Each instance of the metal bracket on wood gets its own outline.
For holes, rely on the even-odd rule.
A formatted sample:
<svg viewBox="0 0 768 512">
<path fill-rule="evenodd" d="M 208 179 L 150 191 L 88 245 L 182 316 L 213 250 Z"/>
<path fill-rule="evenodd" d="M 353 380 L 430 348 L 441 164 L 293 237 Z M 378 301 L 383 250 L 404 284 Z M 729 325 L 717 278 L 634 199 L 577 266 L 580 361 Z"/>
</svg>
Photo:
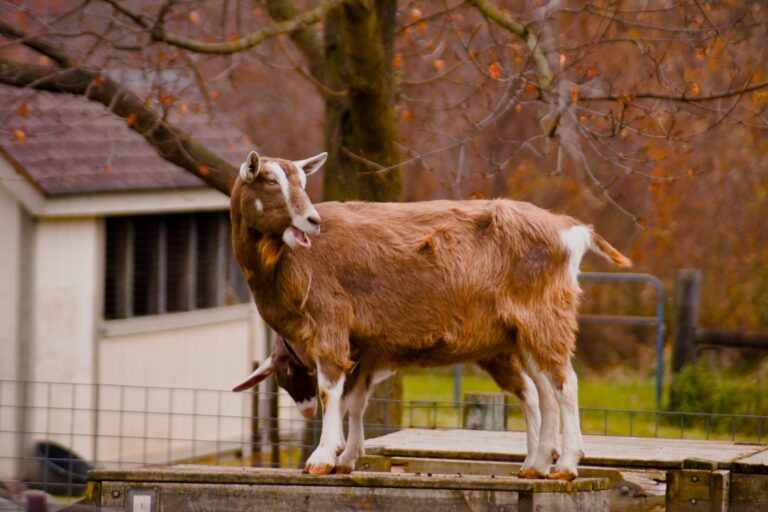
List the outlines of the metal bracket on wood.
<svg viewBox="0 0 768 512">
<path fill-rule="evenodd" d="M 730 471 L 725 470 L 719 470 L 717 463 L 692 459 L 684 461 L 682 469 L 668 471 L 667 478 L 666 511 L 671 512 L 691 512 L 696 511 L 719 512 L 729 512 Z"/>
</svg>

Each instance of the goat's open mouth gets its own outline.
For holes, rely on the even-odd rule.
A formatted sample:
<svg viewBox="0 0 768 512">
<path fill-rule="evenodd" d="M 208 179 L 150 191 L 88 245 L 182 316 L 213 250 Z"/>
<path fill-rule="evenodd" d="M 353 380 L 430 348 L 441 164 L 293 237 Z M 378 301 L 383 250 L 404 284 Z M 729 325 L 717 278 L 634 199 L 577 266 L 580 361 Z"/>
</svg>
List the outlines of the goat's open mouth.
<svg viewBox="0 0 768 512">
<path fill-rule="evenodd" d="M 291 229 L 295 239 L 298 244 L 303 247 L 311 247 L 311 242 L 310 238 L 306 234 L 306 233 L 299 229 L 291 225 Z"/>
</svg>

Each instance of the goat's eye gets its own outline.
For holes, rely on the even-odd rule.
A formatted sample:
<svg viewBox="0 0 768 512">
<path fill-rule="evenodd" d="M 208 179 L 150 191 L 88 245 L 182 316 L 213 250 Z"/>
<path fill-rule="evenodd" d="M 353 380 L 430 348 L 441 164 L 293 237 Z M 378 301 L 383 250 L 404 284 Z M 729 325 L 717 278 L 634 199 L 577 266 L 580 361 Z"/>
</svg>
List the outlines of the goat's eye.
<svg viewBox="0 0 768 512">
<path fill-rule="evenodd" d="M 275 185 L 278 183 L 276 179 L 271 177 L 267 177 L 265 180 L 267 184 L 271 185 Z"/>
</svg>

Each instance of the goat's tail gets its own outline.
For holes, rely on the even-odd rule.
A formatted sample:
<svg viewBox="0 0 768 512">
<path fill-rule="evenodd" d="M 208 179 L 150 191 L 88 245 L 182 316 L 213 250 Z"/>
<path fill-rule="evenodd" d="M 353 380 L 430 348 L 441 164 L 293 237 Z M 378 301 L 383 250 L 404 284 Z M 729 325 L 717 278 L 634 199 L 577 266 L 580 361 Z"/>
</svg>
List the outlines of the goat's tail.
<svg viewBox="0 0 768 512">
<path fill-rule="evenodd" d="M 632 266 L 632 261 L 621 253 L 603 238 L 599 235 L 590 227 L 592 238 L 592 242 L 590 245 L 590 249 L 594 252 L 610 260 L 622 268 L 627 268 Z"/>
</svg>

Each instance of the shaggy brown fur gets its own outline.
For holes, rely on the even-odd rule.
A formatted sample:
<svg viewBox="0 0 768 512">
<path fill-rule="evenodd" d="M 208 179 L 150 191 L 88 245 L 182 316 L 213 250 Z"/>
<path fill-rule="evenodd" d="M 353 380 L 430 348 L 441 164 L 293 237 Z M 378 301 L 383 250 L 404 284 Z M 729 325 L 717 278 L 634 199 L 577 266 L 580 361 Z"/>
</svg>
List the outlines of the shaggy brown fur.
<svg viewBox="0 0 768 512">
<path fill-rule="evenodd" d="M 309 250 L 286 251 L 278 237 L 254 230 L 246 222 L 239 204 L 248 205 L 242 185 L 238 182 L 232 195 L 233 240 L 238 261 L 244 269 L 261 315 L 270 326 L 290 340 L 299 353 L 306 354 L 309 368 L 319 359 L 327 360 L 339 371 L 350 369 L 350 342 L 365 356 L 369 351 L 389 367 L 446 365 L 469 360 L 481 360 L 510 349 L 515 337 L 522 351 L 532 354 L 541 368 L 555 370 L 573 355 L 578 290 L 566 266 L 567 255 L 558 233 L 579 223 L 570 217 L 556 215 L 531 205 L 507 200 L 439 201 L 407 204 L 369 203 L 323 203 L 315 205 L 322 218 L 322 232 L 314 237 Z M 617 263 L 626 265 L 626 259 L 616 258 Z"/>
</svg>

